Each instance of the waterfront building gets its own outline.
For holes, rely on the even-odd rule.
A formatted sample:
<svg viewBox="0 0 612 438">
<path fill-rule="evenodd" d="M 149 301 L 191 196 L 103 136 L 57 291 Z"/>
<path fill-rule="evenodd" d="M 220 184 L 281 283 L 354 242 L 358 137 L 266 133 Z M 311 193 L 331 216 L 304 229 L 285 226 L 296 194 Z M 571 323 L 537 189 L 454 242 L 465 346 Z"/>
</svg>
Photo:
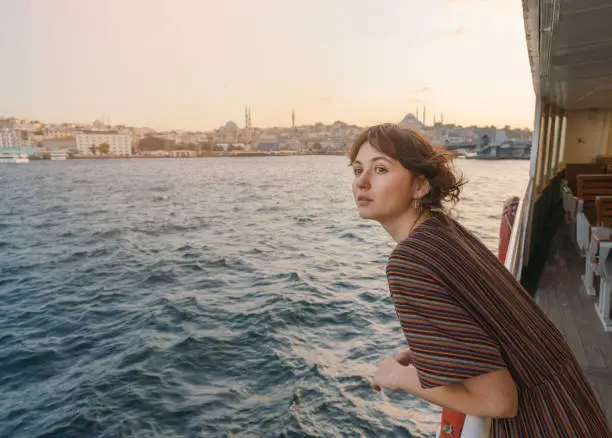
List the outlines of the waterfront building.
<svg viewBox="0 0 612 438">
<path fill-rule="evenodd" d="M 109 144 L 109 155 L 124 156 L 132 156 L 131 150 L 132 140 L 130 133 L 121 133 L 117 131 L 103 131 L 93 130 L 91 131 L 84 131 L 76 137 L 77 148 L 80 155 L 90 156 L 100 154 L 99 147 L 104 144 Z M 96 151 L 95 154 L 92 150 L 93 147 Z"/>
</svg>

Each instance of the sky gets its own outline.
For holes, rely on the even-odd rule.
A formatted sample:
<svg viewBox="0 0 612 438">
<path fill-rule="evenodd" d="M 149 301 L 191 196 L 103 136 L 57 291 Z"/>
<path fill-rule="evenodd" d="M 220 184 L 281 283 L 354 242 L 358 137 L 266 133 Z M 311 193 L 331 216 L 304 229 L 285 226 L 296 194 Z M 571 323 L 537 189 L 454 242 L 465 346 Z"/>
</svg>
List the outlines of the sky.
<svg viewBox="0 0 612 438">
<path fill-rule="evenodd" d="M 39 120 L 51 123 L 67 122 L 88 123 L 103 118 L 113 123 L 162 129 L 211 130 L 231 120 L 244 127 L 244 106 L 250 105 L 253 127 L 291 126 L 291 110 L 295 110 L 297 125 L 340 120 L 361 126 L 382 122 L 399 122 L 403 116 L 427 105 L 427 123 L 432 124 L 434 114 L 444 113 L 445 123 L 533 127 L 534 99 L 520 0 L 108 0 L 0 0 L 0 116 Z"/>
</svg>

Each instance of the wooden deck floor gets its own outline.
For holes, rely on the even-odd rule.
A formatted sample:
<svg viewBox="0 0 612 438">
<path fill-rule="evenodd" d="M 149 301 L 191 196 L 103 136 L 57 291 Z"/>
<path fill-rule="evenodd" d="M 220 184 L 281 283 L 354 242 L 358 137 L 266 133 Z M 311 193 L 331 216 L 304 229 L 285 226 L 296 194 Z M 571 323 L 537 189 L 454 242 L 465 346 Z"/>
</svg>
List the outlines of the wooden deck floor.
<svg viewBox="0 0 612 438">
<path fill-rule="evenodd" d="M 544 267 L 536 295 L 536 300 L 541 307 L 563 333 L 595 390 L 608 419 L 608 423 L 612 426 L 612 333 L 605 333 L 594 308 L 594 300 L 586 295 L 581 276 L 584 272 L 584 259 L 580 257 L 578 250 L 571 240 L 568 225 L 561 225 L 552 242 L 549 256 Z"/>
</svg>

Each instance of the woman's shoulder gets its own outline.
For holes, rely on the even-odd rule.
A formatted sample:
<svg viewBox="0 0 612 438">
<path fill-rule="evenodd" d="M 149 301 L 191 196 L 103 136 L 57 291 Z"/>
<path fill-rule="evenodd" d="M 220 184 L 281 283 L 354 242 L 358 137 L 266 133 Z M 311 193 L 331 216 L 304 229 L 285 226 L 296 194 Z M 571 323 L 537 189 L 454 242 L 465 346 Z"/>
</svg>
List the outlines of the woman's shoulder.
<svg viewBox="0 0 612 438">
<path fill-rule="evenodd" d="M 432 291 L 440 289 L 442 282 L 437 272 L 435 259 L 439 258 L 435 252 L 428 250 L 425 245 L 420 244 L 422 238 L 417 233 L 413 233 L 410 238 L 403 241 L 397 245 L 389 256 L 388 262 L 386 266 L 386 274 L 389 284 L 389 288 L 392 295 L 403 295 L 408 294 L 413 296 L 420 291 L 427 291 L 428 296 L 432 296 Z M 420 234 L 423 228 L 417 232 Z"/>
<path fill-rule="evenodd" d="M 437 250 L 435 246 L 429 246 L 426 235 L 421 235 L 423 230 L 418 230 L 408 238 L 397 244 L 388 257 L 387 268 L 387 274 L 405 271 L 430 271 L 432 267 L 431 261 L 437 257 L 436 252 Z"/>
<path fill-rule="evenodd" d="M 459 223 L 450 217 L 444 217 L 432 216 L 418 225 L 408 237 L 402 241 L 398 243 L 392 252 L 390 258 L 430 257 L 438 251 L 443 251 L 445 246 L 452 245 L 452 241 L 460 237 L 459 235 L 463 229 Z"/>
<path fill-rule="evenodd" d="M 464 247 L 468 238 L 466 235 L 467 231 L 454 219 L 450 217 L 438 217 L 434 216 L 423 222 L 414 229 L 410 236 L 397 244 L 388 257 L 387 271 L 391 267 L 417 268 L 431 272 L 439 272 L 441 266 L 446 266 L 452 260 L 462 257 L 463 253 L 460 248 Z"/>
</svg>

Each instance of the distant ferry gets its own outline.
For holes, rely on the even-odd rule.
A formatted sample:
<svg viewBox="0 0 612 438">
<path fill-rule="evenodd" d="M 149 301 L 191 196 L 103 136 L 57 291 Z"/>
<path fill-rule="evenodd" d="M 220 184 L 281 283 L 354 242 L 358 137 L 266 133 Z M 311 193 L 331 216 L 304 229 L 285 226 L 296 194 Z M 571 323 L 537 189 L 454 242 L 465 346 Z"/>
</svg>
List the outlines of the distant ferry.
<svg viewBox="0 0 612 438">
<path fill-rule="evenodd" d="M 50 160 L 55 161 L 60 161 L 67 160 L 68 158 L 68 154 L 66 151 L 58 150 L 56 151 L 52 151 L 50 154 Z"/>
<path fill-rule="evenodd" d="M 4 153 L 0 153 L 0 164 L 20 164 L 29 163 L 29 159 L 27 155 L 15 155 Z"/>
<path fill-rule="evenodd" d="M 499 145 L 489 145 L 478 148 L 475 154 L 467 155 L 466 158 L 471 159 L 497 160 L 512 159 L 516 160 L 517 159 L 530 160 L 532 142 L 517 142 L 509 141 Z"/>
</svg>

